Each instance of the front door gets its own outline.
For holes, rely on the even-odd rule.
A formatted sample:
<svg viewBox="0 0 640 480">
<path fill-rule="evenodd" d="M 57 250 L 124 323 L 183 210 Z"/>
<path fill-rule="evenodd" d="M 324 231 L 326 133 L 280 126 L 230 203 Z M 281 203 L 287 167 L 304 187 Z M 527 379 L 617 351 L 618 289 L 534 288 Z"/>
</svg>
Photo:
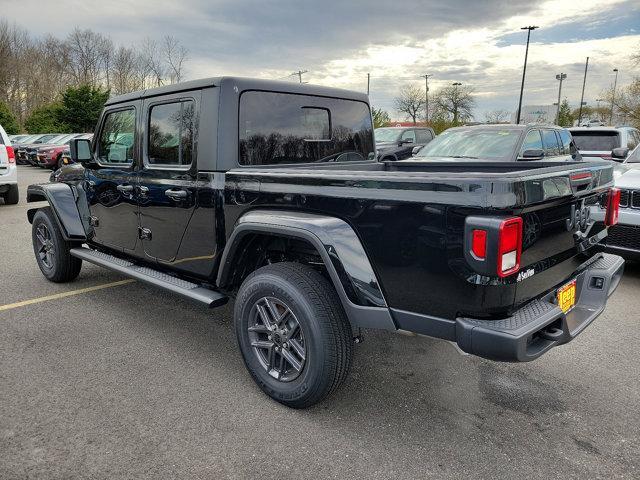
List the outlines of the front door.
<svg viewBox="0 0 640 480">
<path fill-rule="evenodd" d="M 138 210 L 135 194 L 135 186 L 137 179 L 138 140 L 136 131 L 137 115 L 136 102 L 105 111 L 95 138 L 94 149 L 94 164 L 86 167 L 85 184 L 94 234 L 92 242 L 119 250 L 131 250 L 135 248 L 138 236 Z"/>
<path fill-rule="evenodd" d="M 137 188 L 139 194 L 140 232 L 145 254 L 149 257 L 171 263 L 175 259 L 184 234 L 196 206 L 197 194 L 195 150 L 197 115 L 200 96 L 199 92 L 189 92 L 162 98 L 161 102 L 153 98 L 145 100 L 144 106 L 145 132 L 143 143 L 143 162 L 139 174 L 139 184 Z"/>
</svg>

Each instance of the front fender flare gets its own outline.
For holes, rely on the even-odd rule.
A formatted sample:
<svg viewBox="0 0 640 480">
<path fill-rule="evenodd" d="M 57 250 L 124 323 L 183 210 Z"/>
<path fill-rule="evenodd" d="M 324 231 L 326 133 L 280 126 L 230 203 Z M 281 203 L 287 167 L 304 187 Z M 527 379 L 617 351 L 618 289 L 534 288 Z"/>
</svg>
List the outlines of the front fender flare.
<svg viewBox="0 0 640 480">
<path fill-rule="evenodd" d="M 316 249 L 322 258 L 333 283 L 339 295 L 346 313 L 352 325 L 357 327 L 393 330 L 397 328 L 393 320 L 373 268 L 359 239 L 351 226 L 341 219 L 329 216 L 299 212 L 272 210 L 254 210 L 243 215 L 238 221 L 226 245 L 222 255 L 216 284 L 223 289 L 232 273 L 235 256 L 244 236 L 254 233 L 300 238 L 309 241 Z"/>
<path fill-rule="evenodd" d="M 81 217 L 79 210 L 78 201 L 81 197 L 73 187 L 65 183 L 48 183 L 46 184 L 29 185 L 27 191 L 27 203 L 34 202 L 47 201 L 54 213 L 60 227 L 64 239 L 70 241 L 79 241 L 86 240 L 87 236 Z M 38 208 L 28 209 L 27 215 L 29 222 L 32 223 L 34 215 Z"/>
</svg>

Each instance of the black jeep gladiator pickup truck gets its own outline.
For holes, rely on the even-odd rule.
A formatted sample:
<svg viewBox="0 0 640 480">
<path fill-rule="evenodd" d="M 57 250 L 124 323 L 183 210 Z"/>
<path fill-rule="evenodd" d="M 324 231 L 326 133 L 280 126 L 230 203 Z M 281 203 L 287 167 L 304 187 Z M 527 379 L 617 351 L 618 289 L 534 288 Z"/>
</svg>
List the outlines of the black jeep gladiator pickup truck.
<svg viewBox="0 0 640 480">
<path fill-rule="evenodd" d="M 108 100 L 92 140 L 73 140 L 70 155 L 85 168 L 65 182 L 64 169 L 56 182 L 28 187 L 28 202 L 49 202 L 28 211 L 36 259 L 44 276 L 54 282 L 72 281 L 85 260 L 216 308 L 235 298 L 234 321 L 239 347 L 249 372 L 264 391 L 279 402 L 297 408 L 313 405 L 338 387 L 347 375 L 361 327 L 409 331 L 454 342 L 465 352 L 499 361 L 529 361 L 574 338 L 601 313 L 623 275 L 623 259 L 593 249 L 617 220 L 619 193 L 613 187 L 612 167 L 607 162 L 563 162 L 421 161 L 377 162 L 375 146 L 368 96 L 350 91 L 281 82 L 224 77 L 183 83 L 119 96 Z M 590 205 L 606 207 L 606 222 L 595 224 L 589 217 Z"/>
</svg>

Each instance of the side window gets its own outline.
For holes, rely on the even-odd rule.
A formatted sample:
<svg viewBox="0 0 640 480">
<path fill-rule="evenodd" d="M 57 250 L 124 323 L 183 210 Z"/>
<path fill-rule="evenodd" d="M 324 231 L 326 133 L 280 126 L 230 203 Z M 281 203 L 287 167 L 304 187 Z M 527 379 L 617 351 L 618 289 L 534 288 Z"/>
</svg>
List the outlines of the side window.
<svg viewBox="0 0 640 480">
<path fill-rule="evenodd" d="M 539 130 L 530 130 L 524 140 L 519 156 L 522 158 L 524 151 L 534 149 L 543 149 L 542 139 Z"/>
<path fill-rule="evenodd" d="M 147 161 L 149 165 L 164 166 L 189 166 L 192 162 L 195 120 L 194 115 L 195 111 L 193 99 L 151 106 L 149 113 L 147 148 Z"/>
<path fill-rule="evenodd" d="M 560 147 L 560 155 L 571 155 L 571 136 L 568 131 L 563 129 L 556 132 L 558 134 Z"/>
<path fill-rule="evenodd" d="M 629 130 L 628 132 L 628 136 L 627 147 L 630 151 L 634 149 L 638 144 L 637 132 L 633 130 Z"/>
<path fill-rule="evenodd" d="M 413 130 L 407 130 L 402 133 L 401 138 L 402 141 L 410 140 L 412 143 L 416 143 L 416 138 L 415 131 Z"/>
<path fill-rule="evenodd" d="M 421 144 L 425 144 L 432 140 L 432 136 L 430 131 L 428 130 L 416 130 L 416 143 Z"/>
<path fill-rule="evenodd" d="M 545 156 L 559 156 L 560 152 L 557 138 L 554 130 L 542 130 L 543 143 L 545 152 Z"/>
<path fill-rule="evenodd" d="M 98 162 L 103 163 L 129 165 L 133 163 L 135 133 L 135 110 L 131 107 L 130 109 L 115 111 L 107 113 L 98 140 Z"/>
<path fill-rule="evenodd" d="M 374 158 L 373 130 L 370 111 L 366 103 L 360 101 L 286 93 L 255 91 L 246 91 L 241 94 L 239 113 L 239 164 L 244 165 L 271 165 L 304 163 L 361 161 Z"/>
</svg>

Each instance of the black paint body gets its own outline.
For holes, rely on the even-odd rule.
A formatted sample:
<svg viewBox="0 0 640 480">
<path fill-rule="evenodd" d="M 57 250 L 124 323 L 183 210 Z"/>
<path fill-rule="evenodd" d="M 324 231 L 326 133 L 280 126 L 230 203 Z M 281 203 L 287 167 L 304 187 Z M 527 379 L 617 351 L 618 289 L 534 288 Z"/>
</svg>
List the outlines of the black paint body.
<svg viewBox="0 0 640 480">
<path fill-rule="evenodd" d="M 285 83 L 221 78 L 119 97 L 111 101 L 105 111 L 132 105 L 137 111 L 137 133 L 133 166 L 122 168 L 105 167 L 95 163 L 86 164 L 83 180 L 70 182 L 86 193 L 92 226 L 87 229 L 87 243 L 225 291 L 221 268 L 233 268 L 233 261 L 224 266 L 222 258 L 237 225 L 245 214 L 266 211 L 292 212 L 339 219 L 323 244 L 331 259 L 332 249 L 339 249 L 338 275 L 342 275 L 346 294 L 356 306 L 388 308 L 452 320 L 464 315 L 480 318 L 503 317 L 573 277 L 593 253 L 590 242 L 607 234 L 600 225 L 578 236 L 565 225 L 573 205 L 595 204 L 612 184 L 612 170 L 608 163 L 480 162 L 379 162 L 372 160 L 358 162 L 291 166 L 240 166 L 238 162 L 238 101 L 244 90 L 284 91 L 307 95 L 367 101 L 366 97 L 345 91 Z M 522 216 L 526 228 L 521 271 L 532 269 L 536 272 L 526 279 L 479 275 L 466 263 L 463 248 L 465 218 L 471 215 Z M 197 98 L 196 159 L 189 168 L 178 170 L 148 168 L 143 142 L 148 102 L 162 96 Z M 591 172 L 590 184 L 574 185 L 569 176 L 576 172 Z M 187 191 L 185 198 L 175 200 L 164 195 L 169 188 Z M 150 229 L 150 238 L 140 238 L 139 228 Z M 128 193 L 117 189 L 121 185 L 134 187 Z M 65 181 L 64 168 L 56 181 Z M 351 247 L 359 242 L 363 252 Z"/>
</svg>

